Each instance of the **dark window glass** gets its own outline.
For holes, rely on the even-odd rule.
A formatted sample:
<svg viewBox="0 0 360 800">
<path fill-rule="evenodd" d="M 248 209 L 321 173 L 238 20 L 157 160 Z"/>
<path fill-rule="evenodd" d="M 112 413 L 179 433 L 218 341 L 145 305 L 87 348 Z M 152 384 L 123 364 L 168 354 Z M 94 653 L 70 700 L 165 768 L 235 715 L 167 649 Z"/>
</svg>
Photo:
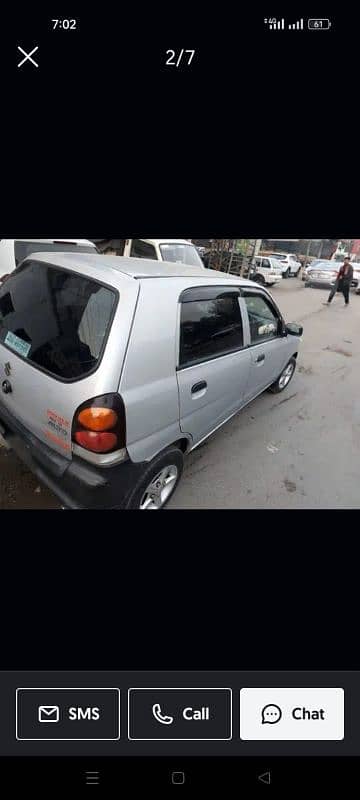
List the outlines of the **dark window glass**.
<svg viewBox="0 0 360 800">
<path fill-rule="evenodd" d="M 132 242 L 130 254 L 133 257 L 153 259 L 157 260 L 155 248 L 153 246 L 142 240 L 138 240 L 134 239 Z"/>
<path fill-rule="evenodd" d="M 95 247 L 83 245 L 78 245 L 75 243 L 50 243 L 37 242 L 15 241 L 14 246 L 15 261 L 16 265 L 20 264 L 23 260 L 34 253 L 47 252 L 66 252 L 89 253 L 96 253 L 97 251 Z"/>
<path fill-rule="evenodd" d="M 0 342 L 4 344 L 33 364 L 62 379 L 76 379 L 86 375 L 97 367 L 108 336 L 112 314 L 116 300 L 115 292 L 85 277 L 34 261 L 12 274 L 0 290 Z"/>
<path fill-rule="evenodd" d="M 248 314 L 250 327 L 251 343 L 256 343 L 273 338 L 281 333 L 281 321 L 275 310 L 264 296 L 256 293 L 248 293 L 247 291 L 245 298 Z"/>
<path fill-rule="evenodd" d="M 182 304 L 181 313 L 180 358 L 180 365 L 189 365 L 194 362 L 205 360 L 230 352 L 243 346 L 243 336 L 242 323 L 238 295 L 227 295 L 211 300 L 195 301 Z"/>
</svg>

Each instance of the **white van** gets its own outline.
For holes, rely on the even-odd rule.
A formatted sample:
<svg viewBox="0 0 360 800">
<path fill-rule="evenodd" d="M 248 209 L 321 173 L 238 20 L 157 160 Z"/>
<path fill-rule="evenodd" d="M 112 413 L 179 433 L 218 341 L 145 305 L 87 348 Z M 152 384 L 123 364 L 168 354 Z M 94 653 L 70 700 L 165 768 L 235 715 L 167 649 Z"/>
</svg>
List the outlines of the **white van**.
<svg viewBox="0 0 360 800">
<path fill-rule="evenodd" d="M 141 239 L 111 240 L 103 240 L 101 244 L 99 243 L 98 249 L 102 252 L 107 253 L 111 250 L 113 254 L 128 257 L 144 258 L 153 260 L 184 264 L 190 266 L 205 267 L 196 248 L 191 242 L 183 239 L 167 239 Z"/>
<path fill-rule="evenodd" d="M 0 281 L 9 274 L 26 258 L 33 253 L 46 252 L 68 252 L 97 253 L 96 245 L 88 239 L 76 239 L 72 240 L 66 239 L 61 240 L 39 239 L 0 239 Z"/>
</svg>

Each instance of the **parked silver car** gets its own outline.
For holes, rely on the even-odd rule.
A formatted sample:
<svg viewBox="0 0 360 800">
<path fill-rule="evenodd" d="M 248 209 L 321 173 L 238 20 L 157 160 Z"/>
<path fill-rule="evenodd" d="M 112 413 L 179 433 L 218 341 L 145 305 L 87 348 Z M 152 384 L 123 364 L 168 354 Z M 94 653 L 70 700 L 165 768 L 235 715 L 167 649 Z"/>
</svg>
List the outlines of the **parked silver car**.
<svg viewBox="0 0 360 800">
<path fill-rule="evenodd" d="M 331 288 L 334 284 L 341 265 L 341 263 L 331 260 L 318 260 L 306 270 L 305 287 L 312 286 L 319 286 L 323 288 Z M 352 262 L 353 270 L 353 279 L 351 285 L 352 288 L 357 288 L 360 284 L 360 265 Z"/>
<path fill-rule="evenodd" d="M 165 506 L 181 478 L 184 457 L 267 387 L 277 393 L 285 389 L 294 375 L 302 327 L 294 323 L 287 325 L 268 291 L 244 279 L 200 268 L 131 258 L 94 255 L 44 253 L 28 257 L 0 290 L 0 433 L 30 468 L 59 497 L 63 506 L 71 508 L 129 508 L 154 510 Z"/>
</svg>

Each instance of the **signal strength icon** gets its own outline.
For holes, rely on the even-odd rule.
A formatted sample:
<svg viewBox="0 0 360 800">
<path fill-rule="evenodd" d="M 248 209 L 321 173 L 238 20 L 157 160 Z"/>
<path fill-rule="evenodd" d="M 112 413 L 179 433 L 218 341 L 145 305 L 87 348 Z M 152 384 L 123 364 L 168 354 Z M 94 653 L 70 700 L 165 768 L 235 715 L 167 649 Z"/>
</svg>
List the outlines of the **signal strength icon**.
<svg viewBox="0 0 360 800">
<path fill-rule="evenodd" d="M 303 30 L 303 19 L 301 19 L 296 22 L 296 23 L 289 24 L 288 27 L 289 30 Z"/>
<path fill-rule="evenodd" d="M 268 18 L 264 19 L 264 24 L 268 24 L 270 30 L 284 30 L 285 28 L 285 22 L 284 18 L 278 20 L 275 18 L 271 18 L 267 19 Z"/>
</svg>

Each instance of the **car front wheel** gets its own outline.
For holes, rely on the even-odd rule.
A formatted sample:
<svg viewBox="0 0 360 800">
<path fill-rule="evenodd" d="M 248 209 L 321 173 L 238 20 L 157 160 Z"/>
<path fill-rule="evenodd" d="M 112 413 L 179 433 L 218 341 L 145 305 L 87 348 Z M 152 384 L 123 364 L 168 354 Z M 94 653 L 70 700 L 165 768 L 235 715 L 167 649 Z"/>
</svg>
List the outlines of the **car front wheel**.
<svg viewBox="0 0 360 800">
<path fill-rule="evenodd" d="M 159 510 L 165 507 L 173 494 L 180 480 L 183 469 L 183 454 L 179 448 L 175 446 L 171 446 L 165 451 L 154 458 L 149 465 L 130 494 L 126 504 L 126 509 L 149 510 Z"/>
<path fill-rule="evenodd" d="M 283 391 L 289 384 L 295 372 L 296 364 L 296 360 L 293 356 L 287 364 L 278 378 L 277 381 L 270 386 L 269 389 L 272 393 L 279 393 Z"/>
</svg>

